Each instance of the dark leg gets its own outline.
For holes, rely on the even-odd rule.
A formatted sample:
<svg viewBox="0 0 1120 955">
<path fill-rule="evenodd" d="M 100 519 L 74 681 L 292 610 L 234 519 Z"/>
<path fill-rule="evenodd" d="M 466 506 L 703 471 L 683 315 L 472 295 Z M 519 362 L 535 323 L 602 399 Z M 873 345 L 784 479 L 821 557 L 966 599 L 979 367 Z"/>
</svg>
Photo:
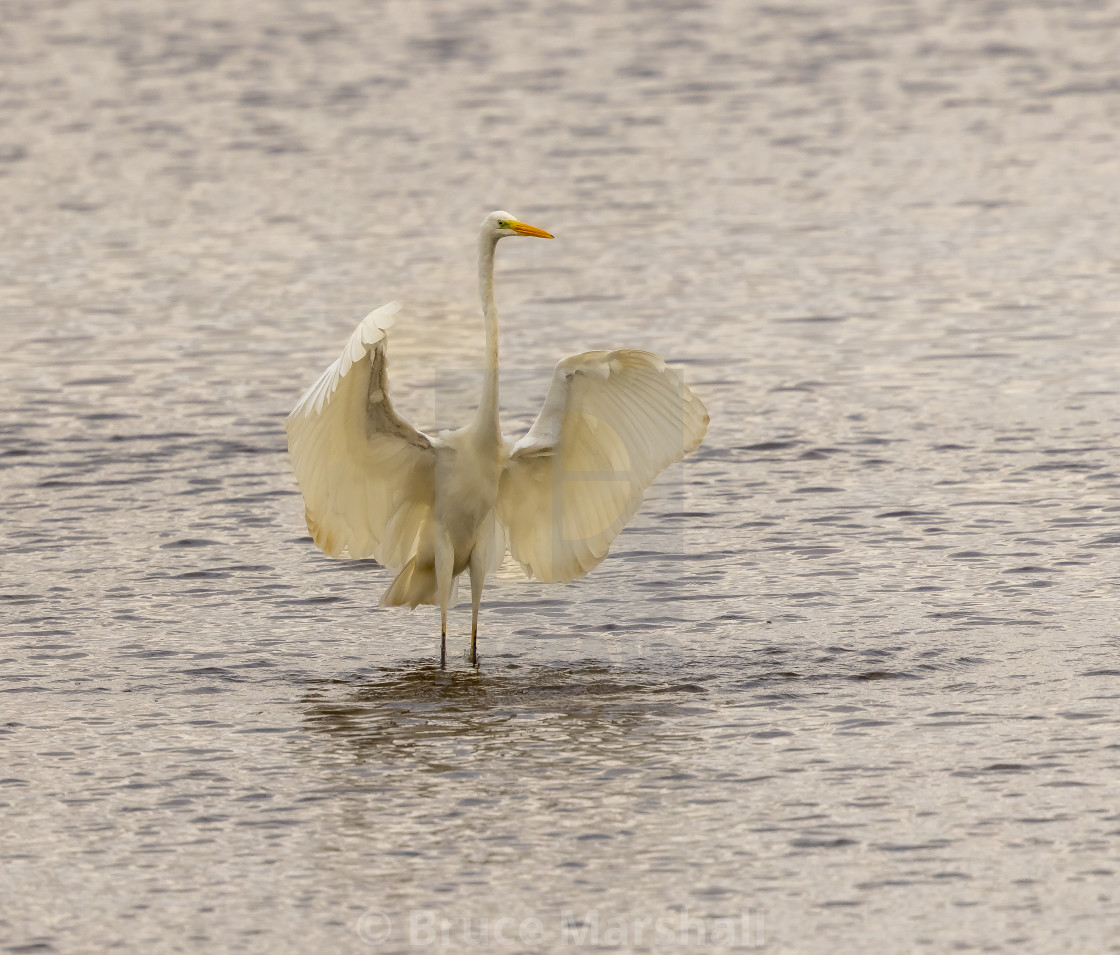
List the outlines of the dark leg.
<svg viewBox="0 0 1120 955">
<path fill-rule="evenodd" d="M 470 575 L 472 595 L 472 620 L 470 654 L 470 661 L 473 666 L 478 666 L 477 643 L 478 615 L 486 569 L 485 560 L 472 554 L 470 565 Z"/>
<path fill-rule="evenodd" d="M 452 571 L 454 555 L 450 542 L 446 536 L 437 529 L 435 541 L 435 558 L 434 565 L 441 620 L 441 669 L 446 669 L 446 641 L 447 613 L 453 581 Z"/>
</svg>

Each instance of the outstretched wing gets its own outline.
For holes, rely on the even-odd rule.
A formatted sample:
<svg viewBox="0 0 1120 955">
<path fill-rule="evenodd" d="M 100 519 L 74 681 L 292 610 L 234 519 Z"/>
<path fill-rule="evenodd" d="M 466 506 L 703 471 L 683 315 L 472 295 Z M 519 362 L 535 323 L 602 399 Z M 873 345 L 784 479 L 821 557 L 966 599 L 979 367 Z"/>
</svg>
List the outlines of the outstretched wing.
<svg viewBox="0 0 1120 955">
<path fill-rule="evenodd" d="M 527 574 L 548 582 L 566 582 L 584 575 L 606 557 L 611 542 L 638 509 L 644 492 L 659 472 L 700 444 L 709 420 L 705 407 L 676 373 L 654 354 L 639 350 L 594 351 L 566 358 L 557 365 L 544 407 L 528 433 L 514 446 L 501 477 L 497 515 L 509 534 L 510 552 Z"/>
<path fill-rule="evenodd" d="M 420 529 L 433 508 L 435 454 L 431 440 L 397 415 L 388 396 L 386 333 L 400 304 L 392 303 L 371 312 L 355 329 L 341 355 L 303 395 L 286 421 L 290 459 L 305 501 L 307 526 L 317 546 L 330 556 L 373 557 L 390 568 L 401 567 L 415 551 Z"/>
</svg>

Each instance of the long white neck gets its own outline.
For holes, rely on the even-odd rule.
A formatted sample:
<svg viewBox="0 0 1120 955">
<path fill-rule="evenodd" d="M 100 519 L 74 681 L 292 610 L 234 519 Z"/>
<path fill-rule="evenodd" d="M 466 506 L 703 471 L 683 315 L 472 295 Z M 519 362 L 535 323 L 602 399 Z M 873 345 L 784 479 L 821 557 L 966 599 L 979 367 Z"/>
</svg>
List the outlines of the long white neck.
<svg viewBox="0 0 1120 955">
<path fill-rule="evenodd" d="M 479 290 L 484 315 L 486 344 L 486 360 L 481 401 L 475 417 L 476 428 L 492 428 L 495 434 L 499 432 L 498 410 L 499 392 L 499 374 L 498 370 L 499 348 L 498 316 L 494 298 L 494 258 L 498 236 L 484 231 L 479 240 L 478 268 Z"/>
</svg>

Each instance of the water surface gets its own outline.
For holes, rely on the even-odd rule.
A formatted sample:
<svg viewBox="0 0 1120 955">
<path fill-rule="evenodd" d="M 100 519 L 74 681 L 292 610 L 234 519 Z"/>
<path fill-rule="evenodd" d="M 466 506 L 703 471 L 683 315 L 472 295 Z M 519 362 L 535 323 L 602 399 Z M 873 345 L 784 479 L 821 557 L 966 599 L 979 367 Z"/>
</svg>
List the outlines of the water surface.
<svg viewBox="0 0 1120 955">
<path fill-rule="evenodd" d="M 0 322 L 0 634 L 0 951 L 299 952 L 756 948 L 771 952 L 1118 951 L 1118 579 L 1120 570 L 1118 142 L 1120 9 L 1109 3 L 649 3 L 190 3 L 9 2 L 0 29 Z M 397 404 L 422 428 L 462 423 L 476 393 L 482 334 L 473 281 L 476 223 L 497 207 L 553 231 L 556 242 L 504 242 L 499 251 L 504 423 L 513 432 L 530 423 L 558 357 L 594 347 L 648 347 L 681 368 L 712 413 L 705 446 L 661 480 L 607 562 L 581 583 L 553 589 L 502 572 L 486 592 L 479 671 L 465 665 L 470 607 L 456 610 L 449 671 L 438 672 L 438 615 L 377 610 L 388 575 L 371 562 L 332 562 L 312 548 L 284 451 L 283 416 L 369 308 L 397 298 L 407 304 L 389 350 Z"/>
</svg>

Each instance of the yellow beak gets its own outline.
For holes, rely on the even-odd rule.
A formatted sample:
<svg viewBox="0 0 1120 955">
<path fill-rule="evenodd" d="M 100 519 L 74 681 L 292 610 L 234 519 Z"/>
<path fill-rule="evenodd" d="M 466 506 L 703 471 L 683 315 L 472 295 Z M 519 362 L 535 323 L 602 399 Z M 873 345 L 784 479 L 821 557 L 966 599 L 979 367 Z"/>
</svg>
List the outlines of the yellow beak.
<svg viewBox="0 0 1120 955">
<path fill-rule="evenodd" d="M 531 225 L 518 221 L 513 221 L 509 223 L 509 227 L 519 235 L 551 239 L 555 237 L 548 232 Z"/>
</svg>

